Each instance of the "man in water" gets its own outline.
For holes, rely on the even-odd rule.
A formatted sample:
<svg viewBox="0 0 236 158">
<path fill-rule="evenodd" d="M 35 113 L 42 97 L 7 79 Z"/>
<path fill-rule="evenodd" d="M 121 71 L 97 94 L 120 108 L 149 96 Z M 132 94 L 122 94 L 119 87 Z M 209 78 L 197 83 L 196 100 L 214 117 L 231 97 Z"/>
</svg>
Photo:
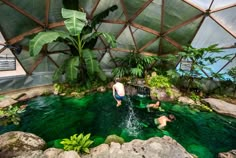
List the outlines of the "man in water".
<svg viewBox="0 0 236 158">
<path fill-rule="evenodd" d="M 154 119 L 154 122 L 157 126 L 158 124 L 158 129 L 163 129 L 167 124 L 167 122 L 171 122 L 176 119 L 174 115 L 172 114 L 171 114 L 167 116 L 161 116 L 158 118 Z"/>
<path fill-rule="evenodd" d="M 117 105 L 115 106 L 119 107 L 121 104 L 121 103 L 125 96 L 125 91 L 124 86 L 121 82 L 120 84 L 119 78 L 116 78 L 115 81 L 115 83 L 112 88 L 113 88 L 113 96 L 116 101 L 117 101 Z"/>
<path fill-rule="evenodd" d="M 146 107 L 148 112 L 150 112 L 150 108 L 157 109 L 159 108 L 160 104 L 160 102 L 158 100 L 156 103 L 152 103 L 147 105 Z"/>
</svg>

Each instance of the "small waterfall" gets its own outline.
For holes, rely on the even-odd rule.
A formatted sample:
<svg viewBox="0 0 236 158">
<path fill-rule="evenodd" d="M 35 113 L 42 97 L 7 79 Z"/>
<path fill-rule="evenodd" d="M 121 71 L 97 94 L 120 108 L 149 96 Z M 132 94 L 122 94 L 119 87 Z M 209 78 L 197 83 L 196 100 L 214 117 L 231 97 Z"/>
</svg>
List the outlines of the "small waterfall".
<svg viewBox="0 0 236 158">
<path fill-rule="evenodd" d="M 128 114 L 125 120 L 124 125 L 126 129 L 127 134 L 130 136 L 135 136 L 135 138 L 138 134 L 140 129 L 140 126 L 138 118 L 136 116 L 133 108 L 134 108 L 133 104 L 130 98 L 130 97 L 127 96 L 127 102 L 128 110 Z"/>
<path fill-rule="evenodd" d="M 144 97 L 148 97 L 150 94 L 150 89 L 144 86 L 137 86 L 137 96 L 144 98 Z"/>
</svg>

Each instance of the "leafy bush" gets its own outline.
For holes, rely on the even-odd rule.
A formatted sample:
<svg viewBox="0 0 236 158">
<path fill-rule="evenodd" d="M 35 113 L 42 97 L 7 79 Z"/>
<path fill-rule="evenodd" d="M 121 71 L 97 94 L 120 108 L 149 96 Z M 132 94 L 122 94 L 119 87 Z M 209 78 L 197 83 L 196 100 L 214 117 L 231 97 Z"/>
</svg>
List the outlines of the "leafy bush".
<svg viewBox="0 0 236 158">
<path fill-rule="evenodd" d="M 81 133 L 80 135 L 74 134 L 74 135 L 69 138 L 71 139 L 66 138 L 61 141 L 60 143 L 64 145 L 64 150 L 69 151 L 69 150 L 73 150 L 78 152 L 82 152 L 89 153 L 89 149 L 88 147 L 94 142 L 88 138 L 90 138 L 90 134 L 85 135 L 85 136 Z"/>
<path fill-rule="evenodd" d="M 133 77 L 144 77 L 145 74 L 144 74 L 146 70 L 147 70 L 151 63 L 153 63 L 156 59 L 156 57 L 152 56 L 146 56 L 139 53 L 132 51 L 134 52 L 130 52 L 127 56 L 123 57 L 118 57 L 114 58 L 114 61 L 118 63 L 119 66 L 115 68 L 114 68 L 112 72 L 114 76 L 121 77 L 126 77 L 131 75 Z"/>
<path fill-rule="evenodd" d="M 24 110 L 24 109 L 19 108 L 21 107 L 15 106 L 11 106 L 1 109 L 0 110 L 0 125 L 5 125 L 5 126 L 12 123 L 16 125 L 18 125 L 20 121 L 20 117 L 19 114 L 25 111 Z"/>
<path fill-rule="evenodd" d="M 173 94 L 172 93 L 171 86 L 172 85 L 167 77 L 166 77 L 162 75 L 157 75 L 153 76 L 149 78 L 146 79 L 146 83 L 151 87 L 157 87 L 155 88 L 165 89 L 166 93 L 169 95 Z"/>
<path fill-rule="evenodd" d="M 155 75 L 157 76 L 152 76 L 151 78 L 147 80 L 147 84 L 151 87 L 162 88 L 169 88 L 171 87 L 171 83 L 170 83 L 168 78 L 164 76 L 160 75 Z"/>
</svg>

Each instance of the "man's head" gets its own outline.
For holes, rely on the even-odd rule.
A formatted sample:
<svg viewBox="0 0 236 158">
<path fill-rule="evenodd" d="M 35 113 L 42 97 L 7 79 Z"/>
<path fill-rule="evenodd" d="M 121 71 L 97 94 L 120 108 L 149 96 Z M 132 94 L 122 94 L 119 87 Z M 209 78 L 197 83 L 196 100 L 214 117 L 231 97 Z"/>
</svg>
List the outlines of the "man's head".
<svg viewBox="0 0 236 158">
<path fill-rule="evenodd" d="M 175 116 L 173 114 L 169 114 L 168 117 L 168 118 L 172 120 L 176 120 Z"/>
<path fill-rule="evenodd" d="M 117 77 L 113 80 L 116 82 L 120 82 L 120 78 Z"/>
<path fill-rule="evenodd" d="M 158 102 L 157 100 L 156 105 L 161 106 L 161 102 L 159 100 Z"/>
</svg>

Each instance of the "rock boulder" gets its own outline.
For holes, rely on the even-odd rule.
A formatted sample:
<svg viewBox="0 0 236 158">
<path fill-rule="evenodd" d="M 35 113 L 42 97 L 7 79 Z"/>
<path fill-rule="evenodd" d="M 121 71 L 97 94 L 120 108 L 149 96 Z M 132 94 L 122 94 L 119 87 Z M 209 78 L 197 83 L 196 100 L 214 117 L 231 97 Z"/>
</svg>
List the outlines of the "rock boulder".
<svg viewBox="0 0 236 158">
<path fill-rule="evenodd" d="M 22 153 L 30 151 L 42 150 L 43 149 L 47 146 L 46 145 L 45 141 L 41 138 L 31 133 L 22 132 L 18 131 L 11 131 L 13 132 L 8 132 L 4 134 L 0 135 L 0 157 L 3 158 L 11 158 L 15 156 L 19 156 L 23 154 Z"/>
</svg>

